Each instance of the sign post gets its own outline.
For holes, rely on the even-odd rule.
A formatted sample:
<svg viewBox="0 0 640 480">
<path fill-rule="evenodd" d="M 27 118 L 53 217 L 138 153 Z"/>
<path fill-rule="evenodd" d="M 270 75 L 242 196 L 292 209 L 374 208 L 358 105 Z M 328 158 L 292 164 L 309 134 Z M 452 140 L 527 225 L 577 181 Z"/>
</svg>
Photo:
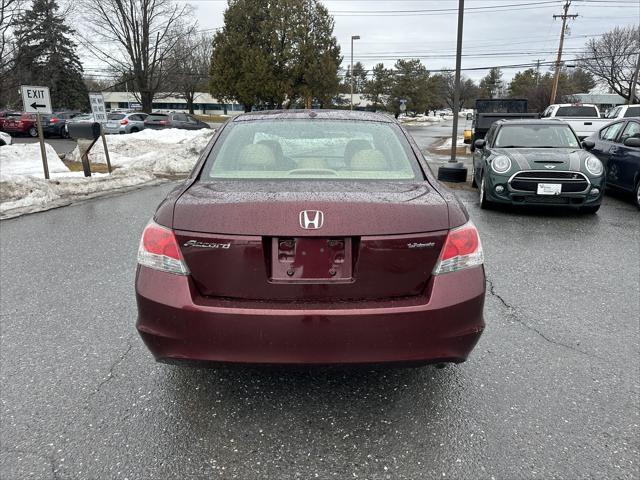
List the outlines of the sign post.
<svg viewBox="0 0 640 480">
<path fill-rule="evenodd" d="M 111 173 L 112 171 L 108 149 L 103 127 L 107 120 L 107 116 L 104 99 L 102 93 L 89 93 L 89 97 L 92 111 L 94 117 L 94 121 L 100 124 L 100 135 L 102 139 L 103 147 L 107 164 L 108 172 Z"/>
<path fill-rule="evenodd" d="M 37 127 L 45 180 L 50 178 L 42 125 L 42 114 L 51 114 L 52 112 L 49 88 L 45 86 L 33 86 L 21 85 L 21 94 L 23 102 L 24 112 L 29 113 L 35 113 L 37 120 Z"/>
</svg>

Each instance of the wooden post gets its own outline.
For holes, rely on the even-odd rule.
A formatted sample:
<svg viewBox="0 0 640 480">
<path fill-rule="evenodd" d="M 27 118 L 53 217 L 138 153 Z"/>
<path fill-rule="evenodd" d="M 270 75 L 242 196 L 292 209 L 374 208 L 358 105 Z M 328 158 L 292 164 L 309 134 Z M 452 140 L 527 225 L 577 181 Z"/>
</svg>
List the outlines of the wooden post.
<svg viewBox="0 0 640 480">
<path fill-rule="evenodd" d="M 112 172 L 112 168 L 111 167 L 109 154 L 106 140 L 103 129 L 103 125 L 104 124 L 100 123 L 100 134 L 102 138 L 103 147 L 108 170 L 109 174 L 113 173 Z"/>
<path fill-rule="evenodd" d="M 46 180 L 50 179 L 48 164 L 45 145 L 43 132 L 42 125 L 42 121 L 41 114 L 37 112 L 36 116 L 37 122 L 37 127 L 41 152 L 42 162 L 43 162 L 44 176 Z"/>
</svg>

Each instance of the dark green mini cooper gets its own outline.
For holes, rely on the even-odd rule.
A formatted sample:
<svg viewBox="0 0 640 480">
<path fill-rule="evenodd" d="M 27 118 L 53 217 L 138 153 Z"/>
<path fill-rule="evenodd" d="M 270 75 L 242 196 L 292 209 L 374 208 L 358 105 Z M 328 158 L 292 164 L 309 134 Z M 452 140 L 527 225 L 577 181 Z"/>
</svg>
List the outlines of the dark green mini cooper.
<svg viewBox="0 0 640 480">
<path fill-rule="evenodd" d="M 473 186 L 479 188 L 480 208 L 488 208 L 498 204 L 545 205 L 575 207 L 586 213 L 595 213 L 599 209 L 604 191 L 605 181 L 603 166 L 599 159 L 586 150 L 591 146 L 590 142 L 585 142 L 583 149 L 577 136 L 569 125 L 559 120 L 537 120 L 502 120 L 494 123 L 483 140 L 476 140 L 473 161 Z"/>
</svg>

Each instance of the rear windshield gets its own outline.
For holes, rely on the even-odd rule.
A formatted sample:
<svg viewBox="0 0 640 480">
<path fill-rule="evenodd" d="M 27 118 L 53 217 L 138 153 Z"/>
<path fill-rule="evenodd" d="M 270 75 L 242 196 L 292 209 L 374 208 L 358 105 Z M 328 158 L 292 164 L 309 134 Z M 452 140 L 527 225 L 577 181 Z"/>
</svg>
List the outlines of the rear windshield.
<svg viewBox="0 0 640 480">
<path fill-rule="evenodd" d="M 579 143 L 577 138 L 571 129 L 568 125 L 559 124 L 557 125 L 504 125 L 498 132 L 495 142 L 494 147 L 499 148 L 579 148 Z"/>
<path fill-rule="evenodd" d="M 624 117 L 636 117 L 640 116 L 640 106 L 630 106 L 632 107 L 628 107 L 626 112 L 625 113 Z"/>
<path fill-rule="evenodd" d="M 595 107 L 583 106 L 565 106 L 563 107 L 559 107 L 556 113 L 556 116 L 569 117 L 598 117 L 597 112 Z"/>
<path fill-rule="evenodd" d="M 125 115 L 123 114 L 117 114 L 113 113 L 108 115 L 108 120 L 120 120 L 125 118 Z"/>
<path fill-rule="evenodd" d="M 146 120 L 152 120 L 150 121 L 159 120 L 166 120 L 168 117 L 168 115 L 164 114 L 151 114 L 146 117 Z"/>
<path fill-rule="evenodd" d="M 414 180 L 423 176 L 407 141 L 398 126 L 390 123 L 363 121 L 345 121 L 317 119 L 279 119 L 240 122 L 229 124 L 209 156 L 201 179 L 276 179 L 291 180 L 300 179 L 359 180 Z"/>
</svg>

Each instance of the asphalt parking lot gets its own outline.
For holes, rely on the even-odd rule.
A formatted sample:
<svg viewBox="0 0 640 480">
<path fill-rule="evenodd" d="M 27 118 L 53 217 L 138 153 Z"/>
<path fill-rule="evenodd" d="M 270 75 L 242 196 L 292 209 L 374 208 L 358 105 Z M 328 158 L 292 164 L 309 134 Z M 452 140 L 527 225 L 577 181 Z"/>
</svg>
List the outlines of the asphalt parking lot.
<svg viewBox="0 0 640 480">
<path fill-rule="evenodd" d="M 458 190 L 481 234 L 486 256 L 487 292 L 485 311 L 487 329 L 467 363 L 443 368 L 232 368 L 209 370 L 155 364 L 135 331 L 134 267 L 139 236 L 154 209 L 173 184 L 165 184 L 1 222 L 0 227 L 0 385 L 0 478 L 105 479 L 234 478 L 501 479 L 639 478 L 640 382 L 640 215 L 630 202 L 608 195 L 598 215 L 579 215 L 570 211 L 528 210 L 483 211 L 477 207 L 476 192 L 467 187 Z M 420 127 L 411 130 L 422 146 L 428 145 L 433 131 Z"/>
</svg>

